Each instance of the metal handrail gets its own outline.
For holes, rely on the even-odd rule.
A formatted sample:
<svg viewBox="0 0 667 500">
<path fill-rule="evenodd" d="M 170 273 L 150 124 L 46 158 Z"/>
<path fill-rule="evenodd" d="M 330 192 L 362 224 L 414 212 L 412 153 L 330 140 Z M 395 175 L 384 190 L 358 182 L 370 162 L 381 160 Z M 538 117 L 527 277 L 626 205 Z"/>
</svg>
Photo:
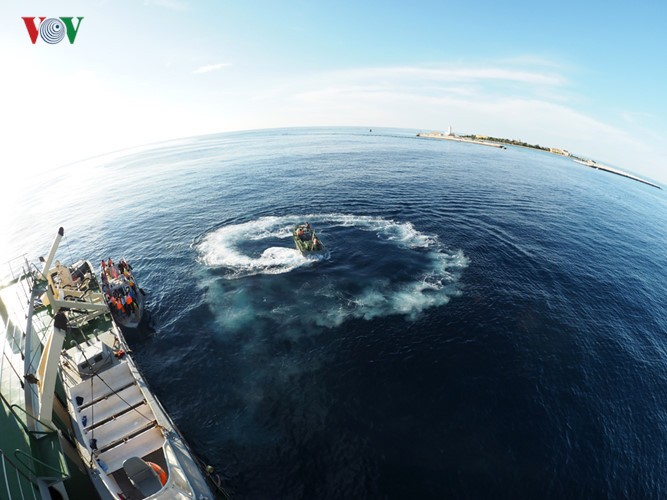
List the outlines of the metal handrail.
<svg viewBox="0 0 667 500">
<path fill-rule="evenodd" d="M 45 435 L 59 432 L 55 428 L 44 422 L 17 404 L 10 405 L 10 409 L 26 432 L 32 434 L 38 434 Z M 19 417 L 14 410 L 15 407 L 20 410 L 28 417 L 39 423 L 50 430 L 48 431 L 44 431 L 30 430 L 27 426 Z"/>
<path fill-rule="evenodd" d="M 58 482 L 66 480 L 70 477 L 69 470 L 64 472 L 46 463 L 19 449 L 14 450 L 14 455 L 18 462 L 30 470 L 31 473 L 37 478 L 45 481 L 54 482 Z M 31 468 L 28 464 L 24 462 L 19 458 L 21 455 L 25 456 L 31 459 L 33 463 L 37 463 L 49 470 L 53 471 L 59 474 L 59 475 L 55 477 L 43 476 L 39 476 L 36 471 Z"/>
<path fill-rule="evenodd" d="M 4 477 L 6 489 L 8 494 L 8 498 L 11 498 L 10 486 L 5 465 L 5 462 L 9 463 L 11 467 L 15 470 L 17 475 L 17 479 L 20 480 L 18 476 L 19 474 L 25 478 L 29 483 L 38 489 L 39 487 L 36 477 L 34 478 L 29 475 L 23 471 L 19 469 L 15 463 L 0 449 L 0 458 L 2 461 L 2 466 Z M 22 488 L 21 490 L 21 495 L 23 498 Z M 34 495 L 34 489 L 33 491 L 33 497 Z M 19 489 L 20 487 L 20 482 L 19 483 Z"/>
</svg>

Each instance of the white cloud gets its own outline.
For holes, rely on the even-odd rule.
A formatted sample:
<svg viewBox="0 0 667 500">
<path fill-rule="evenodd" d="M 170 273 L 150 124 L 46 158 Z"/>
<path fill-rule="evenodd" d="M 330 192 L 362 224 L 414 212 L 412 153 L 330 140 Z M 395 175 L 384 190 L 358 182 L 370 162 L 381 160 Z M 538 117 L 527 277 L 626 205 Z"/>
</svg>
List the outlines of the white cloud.
<svg viewBox="0 0 667 500">
<path fill-rule="evenodd" d="M 425 81 L 458 82 L 505 81 L 536 85 L 559 86 L 565 85 L 567 81 L 564 77 L 556 73 L 507 68 L 490 65 L 488 66 L 448 66 L 436 67 L 410 66 L 363 68 L 331 72 L 331 77 L 335 79 L 390 79 L 399 81 L 407 79 Z"/>
<path fill-rule="evenodd" d="M 175 11 L 185 11 L 190 9 L 190 6 L 188 2 L 183 0 L 144 0 L 144 5 L 149 6 L 155 6 Z"/>
<path fill-rule="evenodd" d="M 631 124 L 635 124 L 654 117 L 649 113 L 643 112 L 621 111 L 621 116 L 623 120 Z"/>
<path fill-rule="evenodd" d="M 583 111 L 568 78 L 549 67 L 545 73 L 531 66 L 506 68 L 499 65 L 417 66 L 358 68 L 307 74 L 265 75 L 261 78 L 239 72 L 222 85 L 211 78 L 193 78 L 188 89 L 177 83 L 150 87 L 141 92 L 129 82 L 126 86 L 88 71 L 52 74 L 25 59 L 10 62 L 13 70 L 0 84 L 0 102 L 5 120 L 0 123 L 0 134 L 8 139 L 4 154 L 8 162 L 17 166 L 16 172 L 29 172 L 136 145 L 206 133 L 274 127 L 343 125 L 444 130 L 451 124 L 457 133 L 477 133 L 518 139 L 547 146 L 561 147 L 582 155 L 664 179 L 659 141 L 653 141 L 636 126 L 610 126 Z M 201 74 L 229 67 L 229 62 L 202 66 L 191 73 Z M 638 119 L 641 115 L 628 109 L 625 117 Z M 48 103 L 64 103 L 52 112 Z"/>
<path fill-rule="evenodd" d="M 216 63 L 218 64 L 213 64 L 202 66 L 192 71 L 192 74 L 200 74 L 218 70 L 231 66 L 231 63 Z"/>
<path fill-rule="evenodd" d="M 545 73 L 507 69 L 495 67 L 481 68 L 476 68 L 471 68 L 433 69 L 411 68 L 400 68 L 400 72 L 404 72 L 418 78 L 429 79 L 450 82 L 499 81 L 509 81 L 528 84 L 556 86 L 560 86 L 566 83 L 565 79 L 557 75 Z"/>
<path fill-rule="evenodd" d="M 360 68 L 323 73 L 281 84 L 263 94 L 258 103 L 262 105 L 265 126 L 333 125 L 388 126 L 422 129 L 445 130 L 450 123 L 458 133 L 477 133 L 523 140 L 530 143 L 563 148 L 587 157 L 665 179 L 657 143 L 635 130 L 610 125 L 578 109 L 579 97 L 571 94 L 567 77 L 554 73 L 545 73 L 524 69 L 508 69 L 493 67 L 426 68 L 414 67 Z M 637 116 L 626 113 L 626 117 Z"/>
</svg>

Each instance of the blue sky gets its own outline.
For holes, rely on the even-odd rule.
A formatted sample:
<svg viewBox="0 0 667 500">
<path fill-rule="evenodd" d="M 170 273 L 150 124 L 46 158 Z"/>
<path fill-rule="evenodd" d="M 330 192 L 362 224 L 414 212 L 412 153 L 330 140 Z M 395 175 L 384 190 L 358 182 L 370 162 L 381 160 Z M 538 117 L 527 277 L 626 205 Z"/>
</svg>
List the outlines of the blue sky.
<svg viewBox="0 0 667 500">
<path fill-rule="evenodd" d="M 339 125 L 446 130 L 506 137 L 557 147 L 667 182 L 667 99 L 664 94 L 667 69 L 664 53 L 667 42 L 667 2 L 450 2 L 318 2 L 153 0 L 137 1 L 3 1 L 0 7 L 0 56 L 4 65 L 0 85 L 1 130 L 5 163 L 15 165 L 17 173 L 30 173 L 127 147 L 199 134 L 274 127 Z M 85 16 L 74 44 L 31 44 L 22 16 Z"/>
</svg>

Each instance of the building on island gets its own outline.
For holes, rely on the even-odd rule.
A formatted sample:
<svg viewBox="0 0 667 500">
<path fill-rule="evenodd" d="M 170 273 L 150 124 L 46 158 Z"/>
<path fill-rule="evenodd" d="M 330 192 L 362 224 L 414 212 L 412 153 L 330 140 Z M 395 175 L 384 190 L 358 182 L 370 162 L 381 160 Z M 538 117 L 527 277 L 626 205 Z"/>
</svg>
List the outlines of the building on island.
<svg viewBox="0 0 667 500">
<path fill-rule="evenodd" d="M 549 148 L 549 151 L 552 153 L 562 155 L 568 157 L 572 155 L 569 152 L 569 151 L 557 148 Z"/>
</svg>

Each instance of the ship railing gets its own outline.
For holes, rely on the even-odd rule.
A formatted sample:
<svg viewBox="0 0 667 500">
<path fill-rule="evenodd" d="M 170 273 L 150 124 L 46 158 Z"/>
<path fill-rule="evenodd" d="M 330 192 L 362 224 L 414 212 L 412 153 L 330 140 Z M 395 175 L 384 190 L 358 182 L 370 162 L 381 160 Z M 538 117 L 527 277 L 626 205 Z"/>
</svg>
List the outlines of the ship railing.
<svg viewBox="0 0 667 500">
<path fill-rule="evenodd" d="M 12 403 L 25 401 L 24 389 L 29 388 L 24 381 L 23 374 L 28 372 L 25 369 L 25 363 L 35 358 L 32 353 L 26 352 L 26 332 L 21 324 L 23 316 L 26 312 L 26 294 L 32 285 L 32 276 L 22 271 L 18 273 L 18 258 L 4 263 L 4 269 L 0 269 L 4 276 L 4 271 L 9 271 L 10 281 L 3 282 L 1 286 L 11 288 L 11 292 L 5 297 L 9 302 L 0 301 L 0 313 L 2 317 L 0 332 L 0 349 L 2 353 L 0 360 L 0 369 L 2 376 L 0 383 L 0 391 L 4 399 L 8 399 Z M 28 262 L 22 257 L 25 262 L 23 265 Z M 8 310 L 7 304 L 11 304 Z M 15 294 L 13 299 L 11 294 Z"/>
<path fill-rule="evenodd" d="M 33 285 L 36 275 L 40 274 L 40 272 L 37 268 L 29 262 L 26 254 L 24 254 L 5 262 L 0 270 L 0 283 L 4 286 L 19 282 L 24 278 L 27 277 L 31 279 L 29 285 Z M 30 293 L 30 289 L 22 288 L 27 300 Z M 32 267 L 35 267 L 34 271 Z"/>
<path fill-rule="evenodd" d="M 3 264 L 0 277 L 3 284 L 10 284 L 16 281 L 21 274 L 18 270 L 23 268 L 24 262 L 27 261 L 27 256 L 24 254 L 4 262 Z M 21 262 L 18 265 L 17 262 Z"/>
<path fill-rule="evenodd" d="M 11 404 L 9 409 L 26 433 L 31 436 L 50 436 L 51 443 L 45 442 L 38 444 L 33 441 L 33 445 L 36 446 L 49 449 L 51 453 L 55 452 L 57 465 L 50 464 L 36 458 L 30 454 L 18 449 L 14 451 L 15 458 L 19 463 L 25 467 L 37 478 L 49 484 L 62 481 L 70 476 L 62 453 L 62 449 L 60 443 L 60 431 L 39 419 L 17 404 Z M 47 430 L 31 430 L 28 426 L 18 415 L 17 410 L 19 410 L 29 419 L 38 423 Z M 37 471 L 37 467 L 31 467 L 20 457 L 28 457 L 31 461 L 32 465 L 38 464 L 41 469 Z M 57 475 L 49 475 L 54 473 Z"/>
<path fill-rule="evenodd" d="M 33 289 L 40 273 L 35 266 L 30 264 L 24 255 L 6 262 L 6 266 L 9 271 L 10 281 L 7 283 L 15 285 L 15 293 L 18 300 L 14 303 L 20 308 L 15 312 L 22 313 L 28 320 L 27 330 L 20 329 L 14 322 L 7 322 L 6 329 L 6 337 L 15 353 L 19 352 L 22 358 L 34 362 L 35 357 L 33 353 L 29 353 L 25 352 L 27 334 L 31 333 L 31 323 L 34 318 L 30 313 L 29 307 L 34 299 L 33 294 Z M 40 341 L 44 341 L 44 332 L 45 328 L 42 323 L 42 331 Z M 16 264 L 20 259 L 22 260 L 22 264 Z M 41 317 L 40 322 L 44 323 Z M 26 368 L 26 372 L 31 371 Z"/>
<path fill-rule="evenodd" d="M 38 444 L 35 440 L 31 439 L 31 448 L 35 451 L 37 449 L 42 450 L 44 456 L 55 456 L 55 464 L 44 462 L 21 450 L 15 450 L 14 455 L 15 459 L 28 470 L 35 478 L 43 481 L 47 484 L 51 484 L 65 480 L 69 477 L 69 473 L 60 442 L 60 431 L 54 427 L 42 421 L 20 406 L 16 404 L 8 405 L 9 410 L 16 419 L 16 421 L 31 438 L 48 436 L 46 440 L 40 439 Z M 28 419 L 38 423 L 47 430 L 31 430 L 19 415 L 17 410 L 24 414 Z M 33 465 L 37 464 L 38 467 L 32 467 L 26 463 L 21 457 L 28 457 Z M 3 396 L 3 402 L 7 403 Z M 55 471 L 56 475 L 52 475 Z"/>
<path fill-rule="evenodd" d="M 17 404 L 11 404 L 10 407 L 10 411 L 13 413 L 17 420 L 27 433 L 37 436 L 58 433 L 58 430 L 39 419 L 23 408 Z M 31 420 L 36 423 L 37 423 L 49 430 L 33 430 L 29 428 L 19 416 L 15 410 L 19 410 Z"/>
<path fill-rule="evenodd" d="M 16 304 L 20 305 L 22 314 L 26 314 L 26 305 L 29 301 L 32 287 L 35 279 L 29 271 L 29 266 L 25 257 L 19 257 L 26 261 L 19 266 L 15 265 L 19 258 L 7 261 L 6 266 L 9 271 L 9 281 L 3 284 L 3 286 L 15 285 L 15 291 L 17 299 Z M 20 353 L 22 357 L 25 357 L 24 347 L 25 335 L 23 331 L 17 331 L 20 329 L 12 322 L 7 320 L 6 331 L 6 338 L 11 343 L 11 347 Z M 21 268 L 20 272 L 17 272 L 17 267 Z"/>
<path fill-rule="evenodd" d="M 4 492 L 0 496 L 3 497 L 5 491 L 9 500 L 16 498 L 27 499 L 32 498 L 35 500 L 42 498 L 38 481 L 36 477 L 30 475 L 23 471 L 0 449 L 0 460 L 2 468 L 0 479 L 0 492 Z"/>
<path fill-rule="evenodd" d="M 48 485 L 64 481 L 70 477 L 68 470 L 64 471 L 36 458 L 30 454 L 22 450 L 16 449 L 14 452 L 15 459 L 22 465 L 27 468 L 36 479 L 44 481 Z M 34 468 L 29 465 L 36 465 L 44 469 L 50 473 L 55 473 L 55 476 L 48 476 L 43 472 L 38 471 L 36 467 Z M 21 457 L 27 457 L 31 464 L 25 462 Z"/>
</svg>

